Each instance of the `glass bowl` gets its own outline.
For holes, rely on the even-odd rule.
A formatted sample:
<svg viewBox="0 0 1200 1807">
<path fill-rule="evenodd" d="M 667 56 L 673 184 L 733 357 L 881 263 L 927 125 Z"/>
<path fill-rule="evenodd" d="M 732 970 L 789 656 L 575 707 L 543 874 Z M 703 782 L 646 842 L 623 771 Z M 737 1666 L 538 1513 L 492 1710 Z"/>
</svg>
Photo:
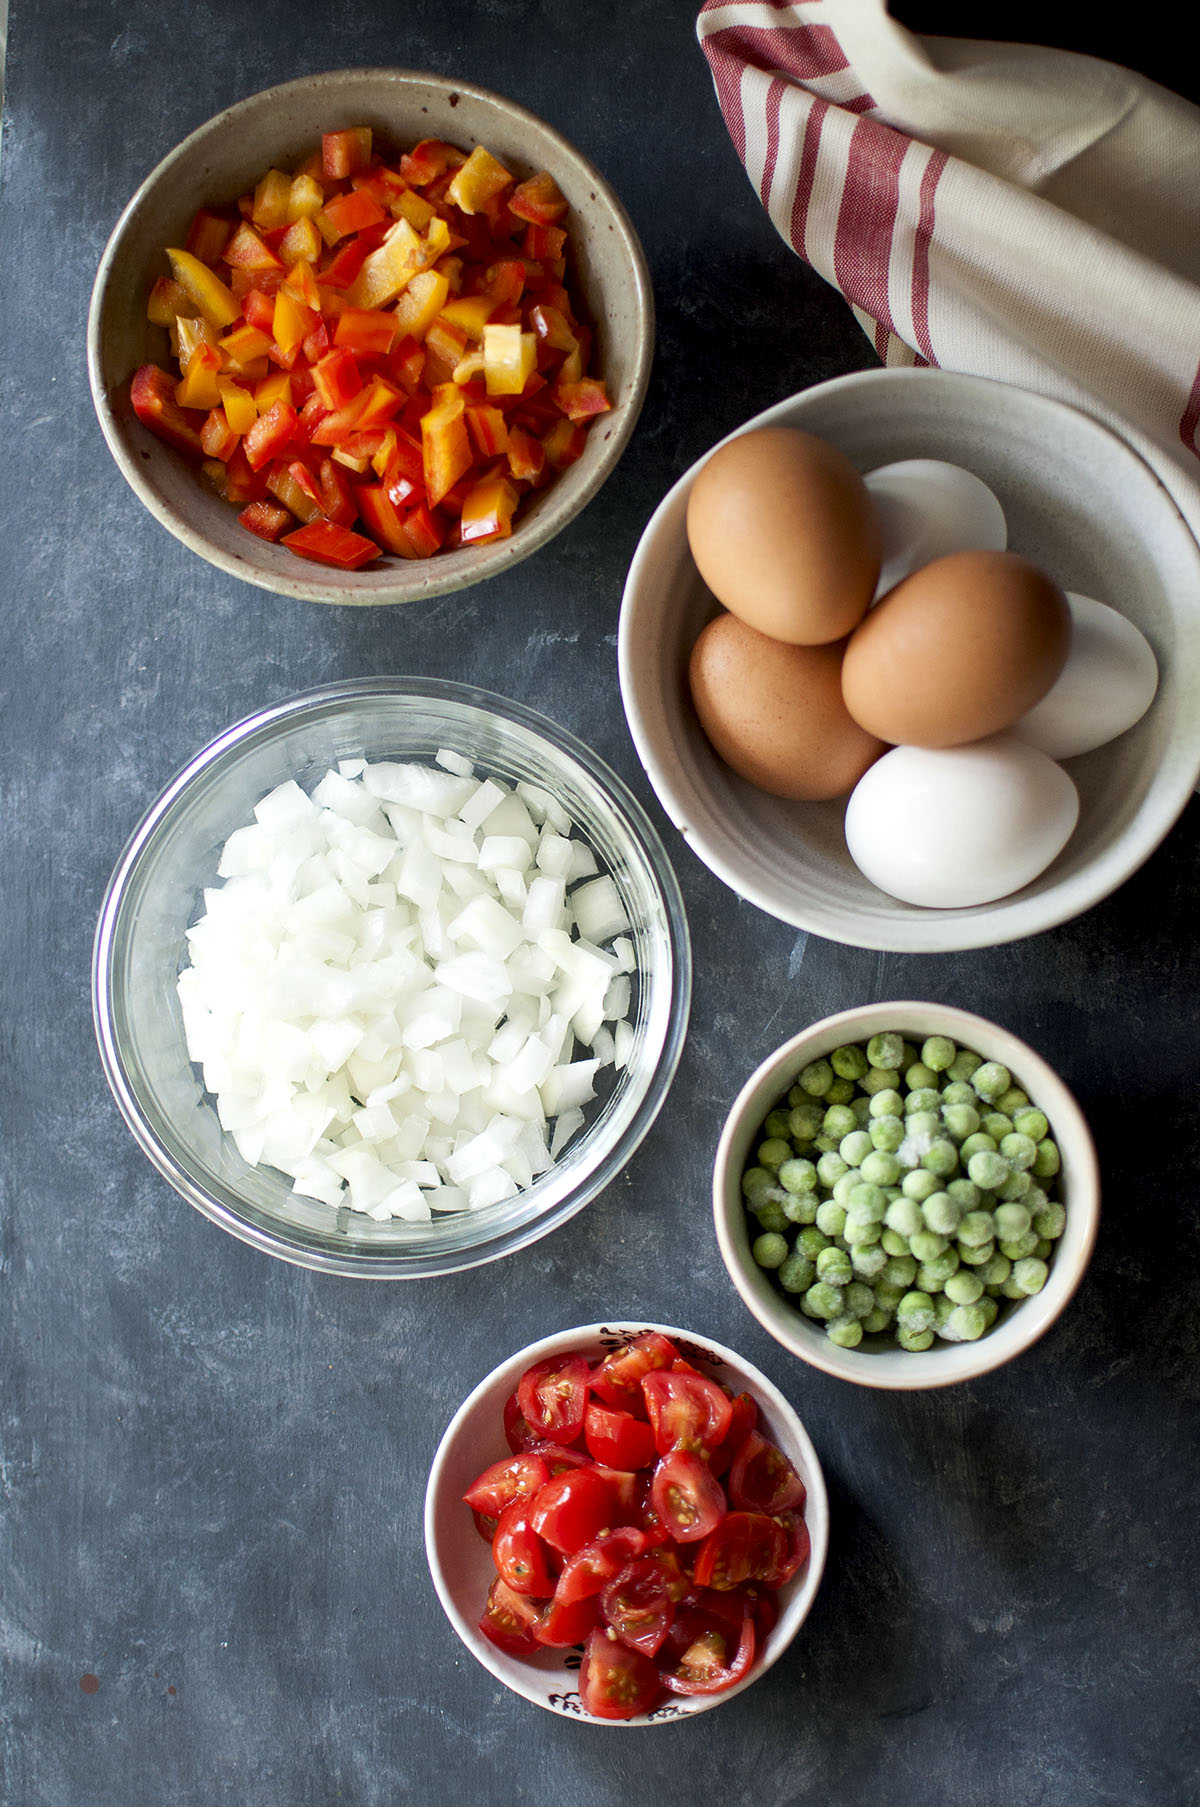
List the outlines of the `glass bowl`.
<svg viewBox="0 0 1200 1807">
<path fill-rule="evenodd" d="M 660 840 L 640 806 L 616 775 L 569 733 L 527 707 L 463 685 L 424 679 L 376 678 L 331 685 L 265 708 L 221 734 L 176 776 L 138 826 L 114 872 L 100 913 L 93 960 L 93 1008 L 102 1063 L 119 1108 L 143 1152 L 183 1197 L 232 1234 L 261 1250 L 304 1267 L 362 1277 L 403 1278 L 445 1274 L 505 1256 L 545 1235 L 578 1211 L 612 1179 L 643 1139 L 663 1102 L 680 1056 L 690 1003 L 691 949 L 680 890 Z M 586 1122 L 549 1171 L 511 1198 L 425 1223 L 373 1221 L 362 1213 L 295 1195 L 285 1174 L 243 1161 L 187 1053 L 175 980 L 186 959 L 185 931 L 200 913 L 202 892 L 216 880 L 220 851 L 231 831 L 250 822 L 255 803 L 288 777 L 309 789 L 337 761 L 348 758 L 430 760 L 442 748 L 471 759 L 477 771 L 511 786 L 524 779 L 553 792 L 616 885 L 630 923 L 636 959 L 629 1019 L 633 1033 L 629 1059 L 588 1106 Z"/>
</svg>

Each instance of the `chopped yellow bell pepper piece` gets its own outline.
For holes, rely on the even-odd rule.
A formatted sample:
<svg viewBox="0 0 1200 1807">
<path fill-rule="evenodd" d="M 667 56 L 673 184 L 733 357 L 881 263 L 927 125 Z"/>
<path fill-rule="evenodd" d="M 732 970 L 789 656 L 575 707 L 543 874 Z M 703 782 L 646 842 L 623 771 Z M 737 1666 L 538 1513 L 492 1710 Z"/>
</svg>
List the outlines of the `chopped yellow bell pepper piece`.
<svg viewBox="0 0 1200 1807">
<path fill-rule="evenodd" d="M 423 340 L 433 321 L 443 310 L 449 294 L 449 285 L 446 276 L 434 269 L 416 273 L 399 297 L 393 310 L 400 327 L 401 336 L 410 336 L 418 341 Z"/>
<path fill-rule="evenodd" d="M 230 377 L 222 376 L 218 378 L 218 390 L 230 428 L 240 436 L 249 430 L 258 416 L 258 408 L 253 396 L 244 388 Z"/>
<path fill-rule="evenodd" d="M 425 484 L 429 504 L 434 507 L 472 466 L 473 456 L 465 420 L 465 403 L 460 395 L 446 396 L 443 391 L 436 403 L 421 419 L 422 450 Z"/>
<path fill-rule="evenodd" d="M 289 224 L 289 207 L 293 180 L 291 176 L 273 167 L 264 175 L 255 188 L 251 212 L 253 223 L 261 231 L 269 231 Z"/>
<path fill-rule="evenodd" d="M 477 145 L 465 162 L 457 171 L 447 190 L 448 199 L 468 214 L 474 214 L 513 180 L 512 175 L 481 145 Z"/>
<path fill-rule="evenodd" d="M 486 324 L 482 334 L 485 382 L 489 394 L 521 395 L 536 366 L 537 339 L 535 334 L 522 332 L 518 324 Z"/>
<path fill-rule="evenodd" d="M 304 218 L 311 218 L 316 215 L 324 204 L 324 191 L 320 183 L 310 174 L 302 173 L 292 178 L 287 207 L 288 220 L 294 222 Z"/>
<path fill-rule="evenodd" d="M 241 304 L 221 280 L 194 255 L 181 248 L 168 248 L 167 253 L 175 279 L 200 310 L 204 317 L 217 326 L 230 326 L 242 316 Z"/>
<path fill-rule="evenodd" d="M 310 310 L 281 287 L 275 296 L 272 330 L 274 340 L 285 357 L 301 343 L 312 327 L 312 315 Z"/>
<path fill-rule="evenodd" d="M 256 385 L 254 399 L 259 415 L 265 414 L 279 401 L 291 402 L 292 390 L 290 374 L 285 371 L 274 371 Z"/>
<path fill-rule="evenodd" d="M 469 337 L 476 340 L 480 339 L 494 305 L 489 297 L 482 295 L 458 297 L 448 302 L 442 311 L 444 316 L 466 331 Z"/>
</svg>

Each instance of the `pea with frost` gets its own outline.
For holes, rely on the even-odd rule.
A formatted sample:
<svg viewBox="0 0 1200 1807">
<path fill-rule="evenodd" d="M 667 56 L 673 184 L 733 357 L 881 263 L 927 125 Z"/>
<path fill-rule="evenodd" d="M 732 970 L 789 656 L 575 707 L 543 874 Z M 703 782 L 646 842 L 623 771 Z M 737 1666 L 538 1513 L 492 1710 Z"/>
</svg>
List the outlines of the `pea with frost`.
<svg viewBox="0 0 1200 1807">
<path fill-rule="evenodd" d="M 937 1034 L 915 1045 L 900 1031 L 886 1031 L 810 1062 L 764 1120 L 741 1181 L 754 1259 L 837 1346 L 852 1348 L 888 1336 L 903 1349 L 922 1352 L 938 1341 L 973 1341 L 986 1334 L 1001 1315 L 1045 1286 L 1055 1244 L 1066 1229 L 1066 1209 L 1056 1190 L 1061 1161 L 1051 1124 L 1006 1066 Z"/>
</svg>

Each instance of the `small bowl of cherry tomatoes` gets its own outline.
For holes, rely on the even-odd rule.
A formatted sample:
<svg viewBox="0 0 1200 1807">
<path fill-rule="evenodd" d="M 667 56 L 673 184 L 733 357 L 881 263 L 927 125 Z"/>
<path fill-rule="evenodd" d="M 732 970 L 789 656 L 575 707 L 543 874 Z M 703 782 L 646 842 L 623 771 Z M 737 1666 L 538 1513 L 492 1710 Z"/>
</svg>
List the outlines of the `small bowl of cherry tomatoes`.
<svg viewBox="0 0 1200 1807">
<path fill-rule="evenodd" d="M 473 1389 L 448 1426 L 431 1467 L 425 1503 L 425 1542 L 435 1589 L 459 1639 L 491 1674 L 525 1699 L 562 1716 L 623 1725 L 661 1725 L 717 1706 L 753 1684 L 781 1656 L 807 1617 L 821 1579 L 830 1534 L 827 1495 L 817 1454 L 795 1411 L 772 1383 L 733 1350 L 680 1329 L 618 1321 L 563 1331 L 514 1354 Z"/>
<path fill-rule="evenodd" d="M 338 604 L 393 604 L 456 590 L 495 574 L 546 544 L 594 497 L 622 454 L 645 398 L 653 352 L 655 306 L 645 257 L 625 209 L 598 171 L 557 131 L 513 102 L 482 88 L 421 72 L 366 67 L 305 77 L 247 97 L 196 129 L 145 178 L 115 225 L 95 278 L 88 327 L 89 380 L 100 425 L 119 468 L 145 507 L 187 547 L 236 578 L 285 595 Z"/>
</svg>

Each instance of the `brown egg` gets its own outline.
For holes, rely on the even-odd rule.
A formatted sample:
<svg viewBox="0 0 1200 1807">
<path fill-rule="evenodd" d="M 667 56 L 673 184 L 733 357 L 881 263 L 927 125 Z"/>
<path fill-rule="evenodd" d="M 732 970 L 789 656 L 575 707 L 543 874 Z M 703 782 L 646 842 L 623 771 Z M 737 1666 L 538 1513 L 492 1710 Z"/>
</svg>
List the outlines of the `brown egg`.
<svg viewBox="0 0 1200 1807">
<path fill-rule="evenodd" d="M 881 534 L 872 499 L 858 471 L 838 449 L 813 435 L 788 427 L 769 427 L 742 434 L 722 445 L 700 469 L 687 501 L 687 533 L 692 555 L 704 582 L 726 608 L 762 633 L 792 644 L 825 644 L 845 637 L 863 616 L 871 601 L 881 563 Z"/>
<path fill-rule="evenodd" d="M 849 791 L 886 747 L 854 722 L 844 706 L 841 688 L 842 643 L 822 646 L 792 646 L 763 635 L 731 614 L 721 614 L 705 626 L 694 645 L 689 664 L 691 694 L 703 730 L 716 751 L 732 769 L 763 790 L 782 797 L 810 801 L 834 798 Z"/>
<path fill-rule="evenodd" d="M 848 710 L 864 729 L 894 743 L 936 748 L 971 742 L 1005 729 L 1035 705 L 1050 688 L 1065 664 L 1071 639 L 1071 613 L 1063 591 L 1046 573 L 1019 555 L 1003 551 L 963 551 L 939 558 L 908 576 L 875 605 L 849 639 L 843 666 L 843 691 Z"/>
</svg>

